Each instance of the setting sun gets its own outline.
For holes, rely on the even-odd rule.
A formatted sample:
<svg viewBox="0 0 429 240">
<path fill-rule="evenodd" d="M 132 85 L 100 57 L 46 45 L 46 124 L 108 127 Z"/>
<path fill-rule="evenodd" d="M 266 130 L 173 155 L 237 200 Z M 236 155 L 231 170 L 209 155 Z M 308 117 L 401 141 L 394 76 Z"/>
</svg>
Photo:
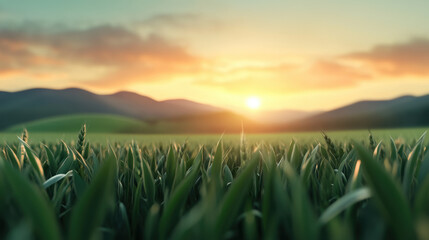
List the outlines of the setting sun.
<svg viewBox="0 0 429 240">
<path fill-rule="evenodd" d="M 246 101 L 246 105 L 251 109 L 258 109 L 260 107 L 261 103 L 260 99 L 256 97 L 249 97 Z"/>
</svg>

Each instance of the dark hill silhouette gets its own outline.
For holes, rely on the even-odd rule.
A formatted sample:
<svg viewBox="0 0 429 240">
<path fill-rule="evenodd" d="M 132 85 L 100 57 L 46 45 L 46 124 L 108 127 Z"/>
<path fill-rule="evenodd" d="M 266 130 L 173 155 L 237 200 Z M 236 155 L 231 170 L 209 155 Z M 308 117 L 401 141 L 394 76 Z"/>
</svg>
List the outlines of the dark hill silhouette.
<svg viewBox="0 0 429 240">
<path fill-rule="evenodd" d="M 282 130 L 326 130 L 349 129 L 387 128 L 409 127 L 422 126 L 429 126 L 429 95 L 416 97 L 414 96 L 404 96 L 390 100 L 376 101 L 362 101 L 330 111 L 319 114 L 291 123 L 286 126 L 282 127 Z"/>
<path fill-rule="evenodd" d="M 0 130 L 25 123 L 57 116 L 83 114 L 106 114 L 122 116 L 144 121 L 154 128 L 143 131 L 164 132 L 199 133 L 222 132 L 240 132 L 242 123 L 246 132 L 267 132 L 323 130 L 356 129 L 429 126 L 429 95 L 417 97 L 413 96 L 404 96 L 390 100 L 376 101 L 362 101 L 330 111 L 319 113 L 313 113 L 285 110 L 272 113 L 262 111 L 259 113 L 267 115 L 256 119 L 249 115 L 249 119 L 239 114 L 230 112 L 223 109 L 183 99 L 179 99 L 160 101 L 131 92 L 122 92 L 106 95 L 99 95 L 77 88 L 58 90 L 37 88 L 16 92 L 0 92 Z"/>
<path fill-rule="evenodd" d="M 13 125 L 36 120 L 56 116 L 87 113 L 111 114 L 131 117 L 146 121 L 149 120 L 153 121 L 163 119 L 174 118 L 187 115 L 194 115 L 210 113 L 218 111 L 223 111 L 221 109 L 189 101 L 186 103 L 193 106 L 183 106 L 182 101 L 170 101 L 160 102 L 145 96 L 130 92 L 120 92 L 109 95 L 98 95 L 81 89 L 73 88 L 58 90 L 37 88 L 16 92 L 0 92 L 0 130 Z"/>
<path fill-rule="evenodd" d="M 220 109 L 212 106 L 211 105 L 203 104 L 184 99 L 172 99 L 168 100 L 165 100 L 161 102 L 164 103 L 175 106 L 179 107 L 182 109 L 186 109 L 190 112 L 199 113 L 197 112 L 202 112 L 211 113 L 220 112 Z"/>
</svg>

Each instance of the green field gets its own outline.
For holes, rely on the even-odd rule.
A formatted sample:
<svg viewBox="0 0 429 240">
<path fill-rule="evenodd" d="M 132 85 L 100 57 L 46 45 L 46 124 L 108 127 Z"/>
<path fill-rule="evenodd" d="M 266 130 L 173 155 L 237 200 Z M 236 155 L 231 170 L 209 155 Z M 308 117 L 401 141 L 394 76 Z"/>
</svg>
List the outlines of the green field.
<svg viewBox="0 0 429 240">
<path fill-rule="evenodd" d="M 238 115 L 227 113 L 216 113 L 200 116 L 179 117 L 171 119 L 167 118 L 160 120 L 141 120 L 134 118 L 117 115 L 101 114 L 77 114 L 49 117 L 19 124 L 14 125 L 2 130 L 3 132 L 16 133 L 20 133 L 24 128 L 33 133 L 71 133 L 79 131 L 80 127 L 85 123 L 89 132 L 94 133 L 125 134 L 165 134 L 198 133 L 221 133 L 224 131 L 237 133 L 241 130 L 243 119 Z M 244 125 L 252 129 L 254 123 L 250 123 L 244 120 Z"/>
<path fill-rule="evenodd" d="M 423 129 L 399 129 L 364 131 L 319 132 L 246 135 L 178 135 L 132 135 L 88 133 L 83 129 L 78 133 L 24 133 L 18 142 L 17 134 L 1 133 L 0 154 L 0 239 L 210 239 L 408 239 L 429 239 L 429 152 Z"/>
<path fill-rule="evenodd" d="M 222 138 L 225 143 L 232 144 L 237 144 L 240 140 L 242 134 L 137 134 L 103 133 L 102 126 L 95 131 L 91 131 L 94 127 L 88 128 L 87 141 L 93 143 L 105 144 L 118 142 L 119 143 L 131 143 L 133 140 L 142 144 L 162 143 L 166 144 L 171 143 L 182 143 L 187 142 L 193 144 L 214 144 Z M 322 132 L 293 132 L 289 133 L 263 134 L 245 134 L 246 140 L 251 143 L 281 143 L 288 144 L 293 140 L 306 143 L 319 142 L 323 140 Z M 384 142 L 389 141 L 390 137 L 399 141 L 406 141 L 418 138 L 421 134 L 429 129 L 429 128 L 403 128 L 401 129 L 391 129 L 371 130 L 375 138 Z M 63 140 L 67 142 L 71 142 L 76 140 L 77 133 L 80 128 L 82 122 L 78 122 L 79 126 L 76 131 L 76 127 L 71 128 L 72 132 L 33 132 L 29 130 L 31 136 L 30 141 L 35 143 L 43 141 L 50 142 L 56 142 Z M 325 131 L 334 141 L 347 141 L 352 139 L 357 140 L 366 140 L 369 134 L 368 130 L 351 130 L 347 131 Z M 16 128 L 14 131 L 0 132 L 0 143 L 5 142 L 18 142 L 17 136 L 21 134 L 23 128 Z"/>
<path fill-rule="evenodd" d="M 136 119 L 114 115 L 96 114 L 82 114 L 80 115 L 68 115 L 38 120 L 23 124 L 19 124 L 6 129 L 6 132 L 20 133 L 24 127 L 31 132 L 45 133 L 48 132 L 78 132 L 84 122 L 86 124 L 88 129 L 94 133 L 105 132 L 107 131 L 111 133 L 120 132 L 128 132 L 132 130 L 139 131 L 148 127 L 145 123 Z"/>
</svg>

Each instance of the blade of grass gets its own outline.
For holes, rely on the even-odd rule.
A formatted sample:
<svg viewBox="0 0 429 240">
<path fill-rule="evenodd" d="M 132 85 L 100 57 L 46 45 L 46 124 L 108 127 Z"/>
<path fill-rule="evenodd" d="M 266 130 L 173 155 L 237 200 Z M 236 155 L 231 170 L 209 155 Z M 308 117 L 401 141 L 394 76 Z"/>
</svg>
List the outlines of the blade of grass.
<svg viewBox="0 0 429 240">
<path fill-rule="evenodd" d="M 245 167 L 238 177 L 234 180 L 229 189 L 223 198 L 221 203 L 219 207 L 218 213 L 216 218 L 215 229 L 215 233 L 219 240 L 223 235 L 233 222 L 235 218 L 238 214 L 245 198 L 248 193 L 248 189 L 250 188 L 252 175 L 253 175 L 259 162 L 260 157 L 259 152 L 252 153 L 252 158 Z"/>
<path fill-rule="evenodd" d="M 114 184 L 116 169 L 115 157 L 110 152 L 97 174 L 76 204 L 72 211 L 68 232 L 70 240 L 92 239 L 96 230 L 101 224 L 106 214 L 114 199 Z"/>
<path fill-rule="evenodd" d="M 43 186 L 45 189 L 53 185 L 63 179 L 67 177 L 72 176 L 73 172 L 72 170 L 64 174 L 58 174 L 54 176 L 53 176 L 47 180 L 43 183 Z"/>
<path fill-rule="evenodd" d="M 20 160 L 18 158 L 11 148 L 8 145 L 6 148 L 7 156 L 12 164 L 12 165 L 18 169 L 21 169 L 22 167 Z"/>
<path fill-rule="evenodd" d="M 394 236 L 398 239 L 416 239 L 416 235 L 414 227 L 410 209 L 404 194 L 400 191 L 400 187 L 393 179 L 371 155 L 363 146 L 355 142 L 354 145 L 357 152 L 363 164 L 364 175 L 364 179 L 366 179 L 376 200 L 378 207 L 384 216 L 386 221 L 391 225 Z"/>
<path fill-rule="evenodd" d="M 371 193 L 369 189 L 370 188 L 365 187 L 348 193 L 336 201 L 325 210 L 322 214 L 319 219 L 320 224 L 326 224 L 331 220 L 334 218 L 343 211 L 355 204 L 371 197 Z"/>
<path fill-rule="evenodd" d="M 169 200 L 166 202 L 164 210 L 160 220 L 160 226 L 159 231 L 160 239 L 166 239 L 171 231 L 174 225 L 177 221 L 179 217 L 180 212 L 188 197 L 189 193 L 194 185 L 200 170 L 200 165 L 202 161 L 202 150 L 200 150 L 192 166 L 192 172 L 186 176 L 184 180 L 182 181 L 171 195 Z"/>
<path fill-rule="evenodd" d="M 7 182 L 14 199 L 18 205 L 19 208 L 24 216 L 30 220 L 36 235 L 39 239 L 56 240 L 61 238 L 59 226 L 52 207 L 39 189 L 22 176 L 17 171 L 7 164 L 3 164 L 0 168 L 1 173 Z"/>
<path fill-rule="evenodd" d="M 26 154 L 38 177 L 39 177 L 39 179 L 42 183 L 45 179 L 44 172 L 42 166 L 42 164 L 39 158 L 33 154 L 33 152 L 29 145 L 23 140 L 22 139 L 18 137 L 19 140 L 24 147 L 25 149 Z"/>
<path fill-rule="evenodd" d="M 407 162 L 406 161 L 404 176 L 402 184 L 403 189 L 406 195 L 410 198 L 411 198 L 411 193 L 413 186 L 413 181 L 415 177 L 417 169 L 419 156 L 420 156 L 422 146 L 423 138 L 416 143 L 416 144 L 411 153 L 409 154 Z"/>
</svg>

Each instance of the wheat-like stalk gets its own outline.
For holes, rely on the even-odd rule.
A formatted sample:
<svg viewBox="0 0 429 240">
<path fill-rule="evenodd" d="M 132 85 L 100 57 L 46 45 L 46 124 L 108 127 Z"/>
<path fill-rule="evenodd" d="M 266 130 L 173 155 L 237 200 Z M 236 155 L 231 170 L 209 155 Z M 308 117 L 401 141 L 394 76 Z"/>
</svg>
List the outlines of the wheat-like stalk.
<svg viewBox="0 0 429 240">
<path fill-rule="evenodd" d="M 78 136 L 78 140 L 76 145 L 76 149 L 82 156 L 83 154 L 85 144 L 86 132 L 86 124 L 83 124 L 83 125 Z"/>
</svg>

